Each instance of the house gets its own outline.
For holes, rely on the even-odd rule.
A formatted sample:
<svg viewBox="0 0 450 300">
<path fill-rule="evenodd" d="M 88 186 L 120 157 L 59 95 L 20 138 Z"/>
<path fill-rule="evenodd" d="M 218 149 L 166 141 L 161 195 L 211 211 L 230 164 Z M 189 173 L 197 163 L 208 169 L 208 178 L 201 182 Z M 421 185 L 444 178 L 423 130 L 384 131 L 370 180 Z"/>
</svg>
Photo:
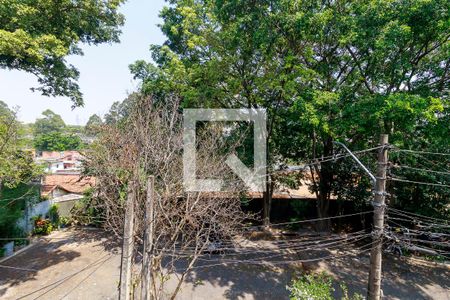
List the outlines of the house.
<svg viewBox="0 0 450 300">
<path fill-rule="evenodd" d="M 62 152 L 54 151 L 43 151 L 38 154 L 35 159 L 37 163 L 45 165 L 45 172 L 53 174 L 58 173 L 73 173 L 77 174 L 80 172 L 83 156 L 77 151 L 70 150 L 72 151 L 60 151 Z"/>
<path fill-rule="evenodd" d="M 81 195 L 89 189 L 95 185 L 95 178 L 90 176 L 86 176 L 84 177 L 78 174 L 51 174 L 47 175 L 44 175 L 41 180 L 41 197 L 51 199 L 60 197 L 66 195 L 72 194 Z"/>
</svg>

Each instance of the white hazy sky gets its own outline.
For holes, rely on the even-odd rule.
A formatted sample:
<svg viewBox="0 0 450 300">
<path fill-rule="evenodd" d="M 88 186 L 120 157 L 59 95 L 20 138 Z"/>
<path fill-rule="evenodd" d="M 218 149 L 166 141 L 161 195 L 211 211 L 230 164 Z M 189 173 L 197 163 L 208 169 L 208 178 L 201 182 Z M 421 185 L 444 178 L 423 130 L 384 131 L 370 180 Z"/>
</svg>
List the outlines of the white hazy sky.
<svg viewBox="0 0 450 300">
<path fill-rule="evenodd" d="M 126 16 L 125 24 L 122 28 L 121 42 L 116 44 L 107 44 L 96 46 L 83 46 L 84 56 L 73 56 L 68 59 L 80 72 L 79 84 L 84 97 L 85 107 L 71 109 L 71 100 L 65 97 L 45 97 L 36 92 L 31 92 L 30 88 L 38 86 L 36 78 L 32 75 L 21 71 L 11 71 L 0 69 L 0 99 L 11 107 L 20 106 L 19 119 L 25 123 L 33 122 L 48 108 L 61 115 L 66 124 L 79 125 L 84 125 L 92 114 L 104 115 L 114 101 L 121 101 L 131 92 L 137 89 L 137 82 L 133 81 L 127 65 L 139 59 L 151 60 L 149 49 L 149 44 L 160 44 L 164 41 L 164 37 L 157 25 L 162 22 L 158 16 L 161 9 L 164 5 L 164 0 L 129 0 L 122 7 L 120 11 Z"/>
</svg>

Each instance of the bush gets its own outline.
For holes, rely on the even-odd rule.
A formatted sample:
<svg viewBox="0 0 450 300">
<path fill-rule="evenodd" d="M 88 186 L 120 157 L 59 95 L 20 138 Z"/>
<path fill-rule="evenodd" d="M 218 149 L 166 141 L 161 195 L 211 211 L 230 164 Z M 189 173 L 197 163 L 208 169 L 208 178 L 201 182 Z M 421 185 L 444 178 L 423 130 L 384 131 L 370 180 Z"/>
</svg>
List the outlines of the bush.
<svg viewBox="0 0 450 300">
<path fill-rule="evenodd" d="M 331 300 L 335 299 L 333 295 L 335 291 L 333 284 L 333 278 L 328 274 L 324 272 L 317 274 L 308 274 L 303 276 L 298 279 L 294 280 L 288 288 L 290 292 L 290 300 Z M 356 300 L 363 299 L 362 295 L 358 294 L 355 294 L 350 297 L 348 295 L 348 289 L 345 284 L 341 283 L 340 286 L 343 295 L 342 300 Z"/>
<path fill-rule="evenodd" d="M 58 210 L 58 206 L 57 204 L 53 204 L 50 208 L 48 213 L 49 217 L 49 218 L 53 224 L 57 226 L 59 223 L 59 219 L 60 219 Z"/>
<path fill-rule="evenodd" d="M 40 216 L 36 217 L 33 217 L 34 223 L 34 225 L 33 234 L 40 235 L 46 235 L 50 234 L 53 229 L 53 226 L 50 220 L 40 218 L 42 217 Z"/>
<path fill-rule="evenodd" d="M 39 186 L 32 184 L 25 184 L 23 183 L 18 185 L 14 188 L 2 187 L 0 198 L 0 237 L 5 239 L 9 238 L 13 239 L 18 237 L 21 238 L 26 236 L 25 232 L 17 226 L 17 221 L 24 216 L 24 210 L 28 207 L 26 206 L 39 201 Z M 0 240 L 0 247 L 4 244 L 11 240 Z"/>
<path fill-rule="evenodd" d="M 59 217 L 59 221 L 58 224 L 62 227 L 67 227 L 71 225 L 72 224 L 72 220 L 68 217 L 66 217 L 62 216 L 64 217 Z"/>
</svg>

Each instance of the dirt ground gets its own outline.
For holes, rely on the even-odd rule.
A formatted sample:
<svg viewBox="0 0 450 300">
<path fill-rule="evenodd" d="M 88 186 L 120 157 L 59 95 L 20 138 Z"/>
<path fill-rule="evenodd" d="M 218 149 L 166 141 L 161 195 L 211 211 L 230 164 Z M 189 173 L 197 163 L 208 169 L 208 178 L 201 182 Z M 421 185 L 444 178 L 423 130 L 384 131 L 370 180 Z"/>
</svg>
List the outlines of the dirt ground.
<svg viewBox="0 0 450 300">
<path fill-rule="evenodd" d="M 116 299 L 118 294 L 117 288 L 119 279 L 120 255 L 118 246 L 109 242 L 117 239 L 109 239 L 100 231 L 87 229 L 79 230 L 71 230 L 53 232 L 47 241 L 40 241 L 20 254 L 0 263 L 0 299 Z M 300 269 L 319 270 L 323 269 L 333 274 L 338 281 L 346 282 L 350 290 L 365 294 L 368 266 L 368 254 L 359 255 L 354 255 L 339 259 L 290 265 L 261 265 L 233 264 L 208 268 L 201 268 L 189 275 L 177 299 L 289 299 L 286 288 L 295 272 Z M 414 263 L 389 257 L 384 260 L 383 287 L 385 299 L 435 299 L 450 300 L 450 271 L 448 267 L 430 264 Z M 294 256 L 304 260 L 309 257 L 307 252 L 304 257 Z"/>
</svg>

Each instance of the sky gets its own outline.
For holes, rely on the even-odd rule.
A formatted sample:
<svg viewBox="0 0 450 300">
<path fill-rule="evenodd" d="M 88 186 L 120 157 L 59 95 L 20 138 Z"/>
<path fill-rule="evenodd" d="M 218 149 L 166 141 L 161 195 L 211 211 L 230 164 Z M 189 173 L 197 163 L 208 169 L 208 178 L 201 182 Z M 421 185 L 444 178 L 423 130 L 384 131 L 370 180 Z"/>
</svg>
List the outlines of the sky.
<svg viewBox="0 0 450 300">
<path fill-rule="evenodd" d="M 113 102 L 123 100 L 130 93 L 136 90 L 139 82 L 134 81 L 128 67 L 132 63 L 138 59 L 151 60 L 149 49 L 150 44 L 162 44 L 165 38 L 157 25 L 163 22 L 158 16 L 164 4 L 164 0 L 129 0 L 121 7 L 120 12 L 124 14 L 126 19 L 122 29 L 121 42 L 114 44 L 105 44 L 97 46 L 89 46 L 83 45 L 84 56 L 70 56 L 67 61 L 71 63 L 80 71 L 79 85 L 83 94 L 85 103 L 84 107 L 71 109 L 72 102 L 66 97 L 45 97 L 36 92 L 31 92 L 30 87 L 39 87 L 35 76 L 22 71 L 12 71 L 0 69 L 0 100 L 4 102 L 10 107 L 19 107 L 19 118 L 22 122 L 29 123 L 40 117 L 44 110 L 49 109 L 61 115 L 66 124 L 75 125 L 84 125 L 92 114 L 104 115 L 109 109 Z"/>
</svg>

